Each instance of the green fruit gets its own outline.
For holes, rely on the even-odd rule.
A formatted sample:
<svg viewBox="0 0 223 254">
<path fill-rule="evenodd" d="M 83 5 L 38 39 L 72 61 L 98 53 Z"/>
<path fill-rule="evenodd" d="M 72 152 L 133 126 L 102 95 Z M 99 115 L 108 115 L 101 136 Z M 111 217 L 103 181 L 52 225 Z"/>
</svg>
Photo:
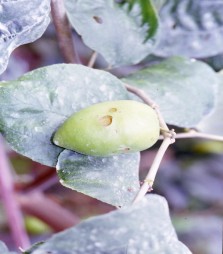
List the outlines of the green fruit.
<svg viewBox="0 0 223 254">
<path fill-rule="evenodd" d="M 31 234 L 36 235 L 50 232 L 50 230 L 49 226 L 42 221 L 35 217 L 31 216 L 26 216 L 25 219 L 25 224 L 27 232 Z"/>
<path fill-rule="evenodd" d="M 159 123 L 156 113 L 152 108 L 145 104 L 130 100 L 125 100 L 121 101 L 110 101 L 92 105 L 74 114 L 64 122 L 62 126 L 57 131 L 52 141 L 58 146 L 87 155 L 98 156 L 111 156 L 117 154 L 134 152 L 144 150 L 152 146 L 158 139 L 160 130 Z"/>
</svg>

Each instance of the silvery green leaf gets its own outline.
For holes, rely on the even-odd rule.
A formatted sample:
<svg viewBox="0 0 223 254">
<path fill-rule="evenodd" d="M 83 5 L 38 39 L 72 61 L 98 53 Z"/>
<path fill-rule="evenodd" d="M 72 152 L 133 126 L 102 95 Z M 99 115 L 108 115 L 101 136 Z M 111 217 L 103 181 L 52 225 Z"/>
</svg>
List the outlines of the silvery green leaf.
<svg viewBox="0 0 223 254">
<path fill-rule="evenodd" d="M 147 9 L 150 13 L 148 21 L 148 14 L 142 15 L 144 9 L 141 9 L 141 5 L 137 1 L 129 12 L 128 4 L 124 4 L 122 8 L 121 6 L 113 0 L 65 0 L 65 6 L 70 22 L 75 29 L 81 36 L 85 44 L 97 52 L 100 53 L 111 66 L 118 66 L 134 64 L 138 63 L 153 51 L 156 41 L 156 37 L 158 26 L 158 20 L 156 12 L 150 0 L 145 0 Z M 143 1 L 142 5 L 146 5 Z M 153 31 L 151 35 L 149 31 Z M 144 17 L 147 17 L 145 22 Z"/>
<path fill-rule="evenodd" d="M 217 74 L 205 63 L 180 57 L 172 57 L 160 63 L 139 71 L 123 79 L 123 81 L 137 87 L 145 90 L 150 97 L 159 107 L 167 123 L 178 126 L 187 128 L 194 127 L 207 115 L 210 113 L 214 106 L 216 89 L 219 82 Z"/>
<path fill-rule="evenodd" d="M 125 9 L 127 5 L 127 8 L 130 13 L 131 11 L 137 4 L 140 9 L 141 21 L 141 26 L 147 24 L 147 33 L 146 37 L 144 41 L 145 42 L 156 34 L 158 26 L 158 18 L 155 11 L 153 10 L 158 9 L 157 10 L 160 8 L 161 2 L 159 1 L 154 2 L 149 0 L 126 0 L 122 1 L 118 4 L 121 6 L 125 5 Z"/>
<path fill-rule="evenodd" d="M 138 176 L 139 164 L 139 153 L 127 154 L 109 157 L 96 157 L 79 154 L 65 149 L 59 156 L 57 166 L 57 171 L 61 184 L 67 187 L 85 194 L 115 206 L 121 206 L 129 204 L 133 199 L 139 189 L 139 180 Z"/>
<path fill-rule="evenodd" d="M 216 55 L 223 52 L 223 46 L 222 42 L 223 38 L 223 2 L 218 0 L 167 0 L 160 12 L 160 39 L 157 47 L 155 51 L 155 54 L 166 57 L 176 55 L 182 55 L 191 57 L 202 58 Z"/>
<path fill-rule="evenodd" d="M 16 0 L 1 0 L 0 3 L 0 75 L 6 68 L 8 63 L 8 59 L 12 51 L 17 47 L 23 44 L 29 43 L 34 41 L 38 39 L 43 34 L 47 27 L 50 21 L 49 15 L 50 9 L 50 0 Z"/>
<path fill-rule="evenodd" d="M 156 254 L 191 254 L 188 248 L 178 240 L 170 219 L 169 212 L 166 200 L 162 197 L 157 195 L 148 195 L 147 197 L 133 206 L 120 209 L 110 213 L 92 218 L 84 221 L 77 226 L 55 235 L 35 250 L 32 254 L 44 254 L 51 252 L 54 254 L 84 254 L 88 253 L 101 254 L 137 254 L 141 253 Z"/>
<path fill-rule="evenodd" d="M 153 0 L 153 3 L 157 11 L 159 12 L 163 5 L 164 5 L 165 1 L 166 0 Z"/>
<path fill-rule="evenodd" d="M 207 58 L 201 59 L 204 61 L 216 71 L 219 71 L 223 69 L 223 53 L 219 54 L 215 56 Z"/>
<path fill-rule="evenodd" d="M 92 104 L 104 101 L 115 100 L 128 99 L 128 95 L 121 81 L 107 72 L 96 70 L 81 65 L 65 64 L 59 64 L 42 68 L 29 72 L 17 80 L 0 83 L 0 131 L 12 148 L 19 153 L 45 165 L 56 166 L 57 159 L 62 149 L 52 143 L 52 137 L 59 126 L 71 115 L 75 112 Z"/>
<path fill-rule="evenodd" d="M 216 104 L 213 110 L 210 115 L 209 115 L 200 122 L 196 127 L 197 127 L 199 131 L 206 133 L 223 136 L 223 122 L 221 117 L 223 114 L 223 74 L 222 70 L 219 74 L 219 77 L 220 83 L 218 87 L 217 95 Z"/>
</svg>

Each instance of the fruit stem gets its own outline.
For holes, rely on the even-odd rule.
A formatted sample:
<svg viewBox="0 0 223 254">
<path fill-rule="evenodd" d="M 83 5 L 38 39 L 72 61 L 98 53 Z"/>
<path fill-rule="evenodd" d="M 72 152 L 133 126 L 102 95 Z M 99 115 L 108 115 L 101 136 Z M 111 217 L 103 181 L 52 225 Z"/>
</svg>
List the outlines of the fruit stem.
<svg viewBox="0 0 223 254">
<path fill-rule="evenodd" d="M 174 142 L 174 138 L 169 137 L 165 137 L 156 155 L 154 160 L 146 177 L 143 184 L 135 197 L 132 203 L 133 204 L 134 204 L 139 201 L 145 196 L 148 191 L 152 191 L 152 187 L 158 170 L 163 157 L 170 144 L 171 144 Z"/>
<path fill-rule="evenodd" d="M 125 84 L 126 89 L 130 92 L 133 93 L 143 100 L 143 101 L 154 109 L 156 113 L 160 124 L 160 128 L 161 132 L 164 137 L 169 137 L 170 135 L 169 136 L 170 131 L 161 113 L 159 109 L 159 107 L 146 93 L 142 90 L 132 86 L 128 84 Z M 172 132 L 171 136 L 174 135 L 174 130 L 171 131 Z"/>
<path fill-rule="evenodd" d="M 158 170 L 163 157 L 165 153 L 169 146 L 170 145 L 175 142 L 175 136 L 176 134 L 174 130 L 169 130 L 169 129 L 161 113 L 157 104 L 142 90 L 132 86 L 128 84 L 125 84 L 126 89 L 130 92 L 133 93 L 143 100 L 143 101 L 154 109 L 157 115 L 159 121 L 161 134 L 163 135 L 163 139 L 164 139 L 157 153 L 148 173 L 145 179 L 143 184 L 138 192 L 135 197 L 132 203 L 133 204 L 137 202 L 143 198 L 146 194 L 147 192 L 152 190 L 152 187 Z"/>
<path fill-rule="evenodd" d="M 190 130 L 189 132 L 183 133 L 177 133 L 175 136 L 176 139 L 191 138 L 199 138 L 208 139 L 212 140 L 219 141 L 223 142 L 223 137 L 219 135 L 215 135 L 206 133 L 202 133 L 195 130 Z"/>
<path fill-rule="evenodd" d="M 89 61 L 87 65 L 88 67 L 93 68 L 94 65 L 98 55 L 98 53 L 94 51 L 91 56 Z"/>
</svg>

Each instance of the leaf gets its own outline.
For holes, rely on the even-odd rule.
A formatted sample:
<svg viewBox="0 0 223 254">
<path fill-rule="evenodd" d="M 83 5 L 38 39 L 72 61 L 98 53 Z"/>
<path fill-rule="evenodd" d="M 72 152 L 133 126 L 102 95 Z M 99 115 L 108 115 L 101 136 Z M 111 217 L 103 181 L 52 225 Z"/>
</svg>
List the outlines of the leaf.
<svg viewBox="0 0 223 254">
<path fill-rule="evenodd" d="M 65 149 L 60 155 L 58 159 L 57 170 L 62 185 L 90 196 L 115 206 L 122 206 L 130 203 L 133 199 L 139 189 L 138 169 L 139 167 L 139 153 L 128 154 L 109 157 L 96 157 L 83 155 Z"/>
<path fill-rule="evenodd" d="M 15 252 L 9 252 L 8 249 L 5 244 L 1 241 L 0 242 L 0 253 L 3 254 L 15 254 Z"/>
<path fill-rule="evenodd" d="M 218 83 L 218 78 L 215 72 L 206 64 L 201 62 L 180 57 L 172 57 L 158 64 L 137 72 L 123 79 L 123 81 L 141 89 L 144 89 L 151 98 L 159 107 L 167 123 L 170 124 L 182 127 L 194 127 L 214 108 L 215 90 Z"/>
<path fill-rule="evenodd" d="M 99 216 L 86 220 L 75 227 L 55 235 L 33 252 L 33 254 L 44 254 L 48 252 L 53 252 L 53 254 L 74 254 L 90 253 L 105 254 L 133 254 L 138 253 L 161 254 L 191 254 L 188 248 L 179 241 L 178 240 L 170 219 L 167 203 L 163 197 L 156 195 L 150 195 L 135 205 L 127 208 L 123 208 L 109 213 L 105 215 Z"/>
<path fill-rule="evenodd" d="M 210 66 L 216 71 L 219 71 L 223 69 L 223 53 L 222 53 L 220 54 L 219 54 L 215 56 L 203 59 L 202 60 L 208 64 Z"/>
<path fill-rule="evenodd" d="M 142 23 L 143 25 L 147 24 L 148 27 L 147 34 L 145 41 L 149 40 L 151 37 L 155 36 L 158 28 L 158 20 L 157 15 L 154 10 L 154 8 L 150 1 L 140 0 L 139 3 L 141 8 L 142 16 Z"/>
<path fill-rule="evenodd" d="M 111 66 L 118 66 L 134 64 L 138 63 L 153 51 L 156 40 L 156 34 L 158 26 L 157 16 L 154 8 L 150 0 L 138 1 L 129 13 L 128 4 L 123 5 L 123 9 L 119 7 L 121 6 L 113 0 L 102 1 L 98 0 L 93 1 L 89 0 L 74 1 L 72 0 L 65 0 L 65 6 L 70 22 L 75 29 L 81 36 L 85 44 L 97 52 L 100 53 Z M 146 9 L 141 9 L 141 7 L 146 7 Z"/>
<path fill-rule="evenodd" d="M 147 30 L 147 35 L 145 39 L 145 42 L 149 39 L 155 35 L 158 28 L 158 18 L 153 5 L 151 1 L 145 0 L 128 0 L 121 2 L 121 5 L 127 3 L 128 7 L 128 10 L 131 11 L 134 5 L 137 4 L 140 6 L 140 7 L 142 18 L 141 26 L 147 24 L 148 29 Z M 158 2 L 156 7 L 159 7 L 160 2 Z"/>
<path fill-rule="evenodd" d="M 164 4 L 166 0 L 154 0 L 156 1 L 153 0 L 153 4 L 156 10 L 159 12 L 161 8 Z"/>
<path fill-rule="evenodd" d="M 22 252 L 22 254 L 29 254 L 34 253 L 32 252 L 39 248 L 39 246 L 40 246 L 45 242 L 42 241 L 40 242 L 38 242 L 34 244 L 28 249 Z"/>
<path fill-rule="evenodd" d="M 219 77 L 220 83 L 218 87 L 217 98 L 215 107 L 211 114 L 209 115 L 200 122 L 196 127 L 197 127 L 199 131 L 206 133 L 218 135 L 223 136 L 223 123 L 221 117 L 223 114 L 223 99 L 222 101 L 223 95 L 223 72 L 222 70 L 219 74 Z"/>
<path fill-rule="evenodd" d="M 160 12 L 160 40 L 154 54 L 166 57 L 174 55 L 182 55 L 191 57 L 202 58 L 216 55 L 223 52 L 223 46 L 222 42 L 223 38 L 223 18 L 222 14 L 223 10 L 223 6 L 222 1 L 216 0 L 209 1 L 191 0 L 167 0 Z"/>
<path fill-rule="evenodd" d="M 50 0 L 32 0 L 34 1 L 26 0 L 21 1 L 9 0 L 0 1 L 0 75 L 6 68 L 8 63 L 8 59 L 12 51 L 17 47 L 23 44 L 29 43 L 34 41 L 38 39 L 43 34 L 47 27 L 50 21 L 49 15 L 50 9 Z"/>
<path fill-rule="evenodd" d="M 38 69 L 26 74 L 16 81 L 4 82 L 0 82 L 0 130 L 12 148 L 19 153 L 45 165 L 51 166 L 55 166 L 57 162 L 57 158 L 62 150 L 51 142 L 53 135 L 59 126 L 71 115 L 75 112 L 92 104 L 104 101 L 126 99 L 128 98 L 127 93 L 123 86 L 122 82 L 112 75 L 106 72 L 93 69 L 79 65 L 59 64 Z"/>
</svg>

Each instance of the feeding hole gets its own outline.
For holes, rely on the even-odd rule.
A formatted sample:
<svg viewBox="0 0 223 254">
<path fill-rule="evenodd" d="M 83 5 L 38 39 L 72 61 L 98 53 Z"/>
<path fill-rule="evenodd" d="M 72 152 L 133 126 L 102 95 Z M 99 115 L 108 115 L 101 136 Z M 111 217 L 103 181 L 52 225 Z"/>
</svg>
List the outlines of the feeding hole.
<svg viewBox="0 0 223 254">
<path fill-rule="evenodd" d="M 93 16 L 93 18 L 98 24 L 102 24 L 103 22 L 102 18 L 97 16 Z"/>
<path fill-rule="evenodd" d="M 127 147 L 125 149 L 124 147 L 124 152 L 127 152 L 131 149 Z"/>
<path fill-rule="evenodd" d="M 173 29 L 176 29 L 177 28 L 177 24 L 174 23 L 172 26 Z"/>
<path fill-rule="evenodd" d="M 117 112 L 117 108 L 111 108 L 110 107 L 109 112 L 114 113 L 112 112 Z"/>
<path fill-rule="evenodd" d="M 101 125 L 106 127 L 107 126 L 111 125 L 112 121 L 112 116 L 108 115 L 104 116 L 99 119 L 99 121 Z"/>
</svg>

